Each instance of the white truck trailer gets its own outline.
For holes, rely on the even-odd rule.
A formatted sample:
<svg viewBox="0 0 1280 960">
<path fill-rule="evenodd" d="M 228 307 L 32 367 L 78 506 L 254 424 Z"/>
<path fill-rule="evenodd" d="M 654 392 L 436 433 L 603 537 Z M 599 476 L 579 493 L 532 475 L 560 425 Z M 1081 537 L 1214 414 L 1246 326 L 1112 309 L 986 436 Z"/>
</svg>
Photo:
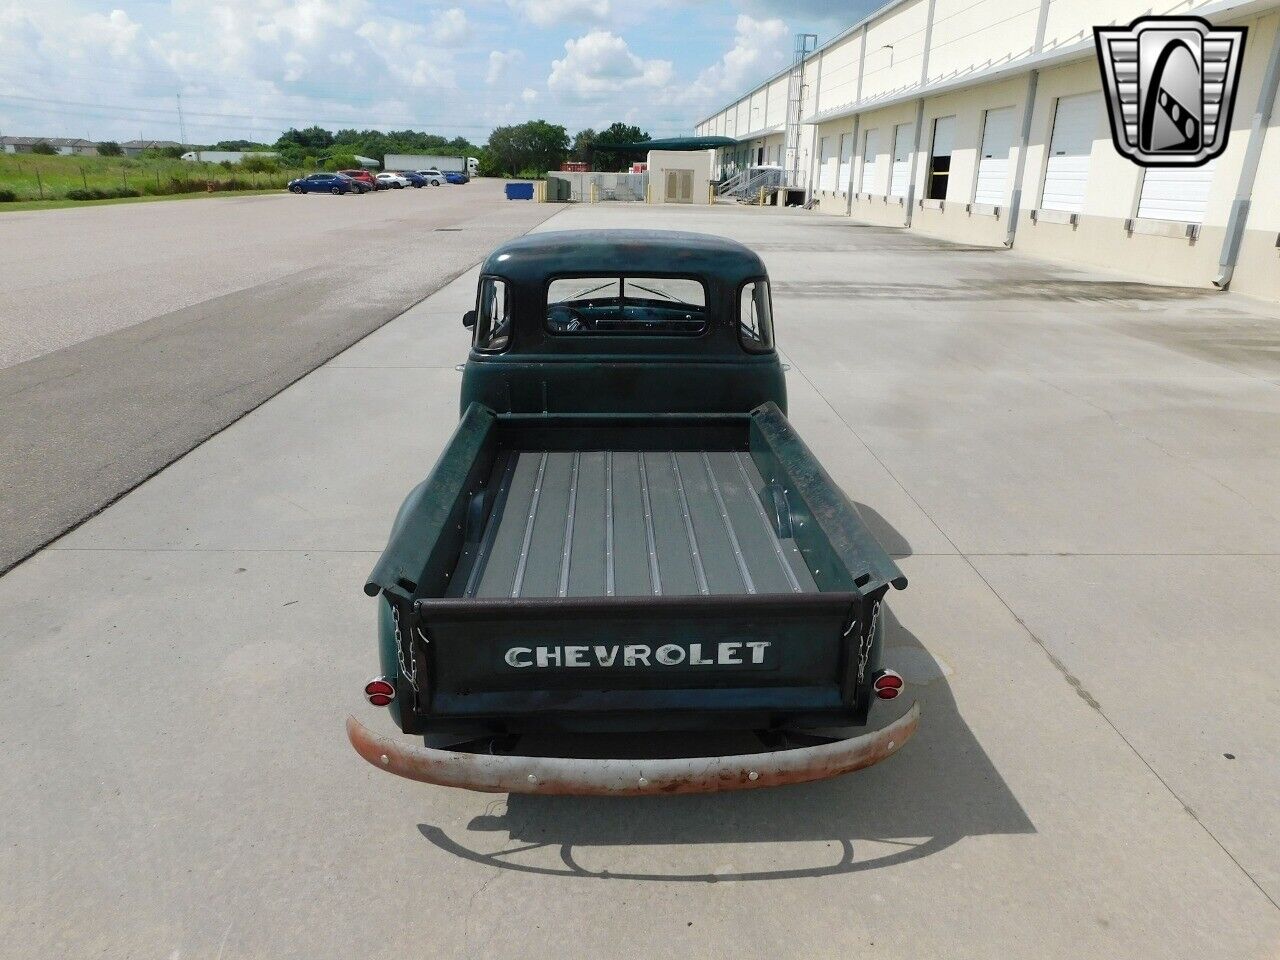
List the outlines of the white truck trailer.
<svg viewBox="0 0 1280 960">
<path fill-rule="evenodd" d="M 441 172 L 460 172 L 469 177 L 476 177 L 478 169 L 478 160 L 472 157 L 437 155 L 405 155 L 387 154 L 384 159 L 383 168 L 388 171 L 414 171 L 428 169 L 437 169 Z"/>
<path fill-rule="evenodd" d="M 278 153 L 271 151 L 233 151 L 202 150 L 198 151 L 188 151 L 182 155 L 182 160 L 210 163 L 221 163 L 226 162 L 237 163 L 249 156 L 262 157 L 278 157 Z"/>
</svg>

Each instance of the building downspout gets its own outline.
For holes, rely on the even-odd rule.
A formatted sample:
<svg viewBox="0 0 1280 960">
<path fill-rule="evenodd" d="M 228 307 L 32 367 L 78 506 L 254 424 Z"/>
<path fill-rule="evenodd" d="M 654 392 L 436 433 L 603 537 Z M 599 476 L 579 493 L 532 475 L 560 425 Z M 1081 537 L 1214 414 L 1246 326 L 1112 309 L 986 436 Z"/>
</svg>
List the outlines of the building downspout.
<svg viewBox="0 0 1280 960">
<path fill-rule="evenodd" d="M 812 130 L 809 171 L 806 192 L 806 209 L 812 204 L 814 192 L 814 168 L 817 161 L 818 125 L 813 123 Z M 814 114 L 819 112 L 824 51 L 820 50 L 818 54 L 816 76 L 814 84 Z M 801 115 L 800 122 L 803 127 L 803 95 L 801 101 Z M 802 67 L 801 79 L 803 89 L 803 82 L 804 72 Z"/>
<path fill-rule="evenodd" d="M 1007 229 L 1004 244 L 1008 249 L 1013 247 L 1019 218 L 1022 193 L 1022 184 L 1026 166 L 1026 159 L 1037 91 L 1039 70 L 1031 70 L 1028 76 L 1028 82 L 1021 127 L 1017 144 L 1018 157 L 1014 173 L 1014 178 L 1009 207 Z"/>
<path fill-rule="evenodd" d="M 909 228 L 912 226 L 916 180 L 916 176 L 922 131 L 924 107 L 924 99 L 920 98 L 917 102 L 914 137 L 908 185 L 905 200 L 905 212 L 904 227 Z"/>
<path fill-rule="evenodd" d="M 1211 282 L 1220 289 L 1227 290 L 1232 280 L 1244 234 L 1267 130 L 1273 111 L 1280 79 L 1280 22 L 1278 22 L 1251 127 L 1243 164 L 1225 234 L 1219 260 L 1219 273 Z"/>
<path fill-rule="evenodd" d="M 1033 69 L 1028 75 L 1028 84 L 1018 147 L 1018 156 L 1010 200 L 1008 222 L 1004 244 L 1009 249 L 1014 245 L 1021 203 L 1023 178 L 1025 173 L 1026 155 L 1038 84 L 1039 71 Z M 1033 53 L 1039 54 L 1043 49 L 1047 26 L 1049 7 L 1052 0 L 1041 0 L 1033 49 Z"/>
<path fill-rule="evenodd" d="M 917 106 L 913 146 L 907 192 L 904 227 L 910 228 L 913 220 L 914 200 L 924 112 L 924 97 L 917 100 Z M 929 0 L 926 17 L 920 83 L 922 89 L 927 83 L 932 31 L 934 23 L 936 0 Z"/>
<path fill-rule="evenodd" d="M 853 190 L 856 165 L 855 161 L 858 154 L 858 140 L 860 129 L 860 112 L 854 115 L 853 138 L 851 146 L 851 158 L 849 180 L 846 189 L 846 216 L 852 216 Z M 859 67 L 854 102 L 859 105 L 861 98 L 865 65 L 867 28 L 864 24 L 862 31 L 859 59 Z"/>
</svg>

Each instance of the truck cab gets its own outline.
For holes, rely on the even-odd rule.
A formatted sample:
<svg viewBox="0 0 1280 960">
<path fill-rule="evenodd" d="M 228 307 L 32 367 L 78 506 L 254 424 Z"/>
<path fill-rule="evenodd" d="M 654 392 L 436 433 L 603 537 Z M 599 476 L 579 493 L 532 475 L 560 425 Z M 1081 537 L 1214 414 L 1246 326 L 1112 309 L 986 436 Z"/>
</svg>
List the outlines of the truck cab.
<svg viewBox="0 0 1280 960">
<path fill-rule="evenodd" d="M 504 413 L 743 413 L 770 401 L 787 412 L 785 379 L 774 344 L 771 297 L 767 272 L 760 258 L 745 246 L 726 239 L 691 233 L 628 230 L 537 233 L 510 242 L 489 256 L 482 267 L 476 307 L 464 320 L 472 332 L 472 349 L 463 375 L 461 410 L 475 402 Z"/>
</svg>

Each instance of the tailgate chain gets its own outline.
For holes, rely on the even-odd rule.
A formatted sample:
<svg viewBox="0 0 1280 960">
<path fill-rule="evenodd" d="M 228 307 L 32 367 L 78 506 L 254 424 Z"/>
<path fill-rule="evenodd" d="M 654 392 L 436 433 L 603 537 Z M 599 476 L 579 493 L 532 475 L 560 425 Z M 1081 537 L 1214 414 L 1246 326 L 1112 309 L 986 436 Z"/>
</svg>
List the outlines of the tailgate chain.
<svg viewBox="0 0 1280 960">
<path fill-rule="evenodd" d="M 409 647 L 407 651 L 401 628 L 399 607 L 392 603 L 392 610 L 397 650 L 397 655 L 400 672 L 416 696 L 420 693 L 418 682 L 417 671 L 417 659 L 412 648 L 412 638 L 415 631 L 424 644 L 430 642 L 420 627 L 415 625 L 410 634 Z"/>
<path fill-rule="evenodd" d="M 869 626 L 865 634 L 859 634 L 859 640 L 857 682 L 859 688 L 864 680 L 874 638 L 874 633 L 880 608 L 880 600 L 873 603 Z M 858 619 L 855 614 L 843 634 L 846 638 L 858 625 Z"/>
</svg>

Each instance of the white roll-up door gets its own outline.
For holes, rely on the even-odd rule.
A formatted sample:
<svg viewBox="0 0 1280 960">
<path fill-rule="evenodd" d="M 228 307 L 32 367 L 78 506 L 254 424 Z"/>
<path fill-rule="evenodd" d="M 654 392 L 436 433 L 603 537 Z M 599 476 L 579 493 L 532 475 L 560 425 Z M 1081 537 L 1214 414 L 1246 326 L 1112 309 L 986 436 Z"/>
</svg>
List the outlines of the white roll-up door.
<svg viewBox="0 0 1280 960">
<path fill-rule="evenodd" d="M 895 197 L 905 197 L 909 185 L 912 147 L 912 123 L 896 125 L 894 132 L 893 159 L 889 195 Z"/>
<path fill-rule="evenodd" d="M 1166 220 L 1198 224 L 1203 222 L 1217 161 L 1213 160 L 1200 167 L 1190 168 L 1150 168 L 1145 171 L 1137 214 L 1139 218 Z"/>
<path fill-rule="evenodd" d="M 873 193 L 877 187 L 878 130 L 871 129 L 866 131 L 864 142 L 863 161 L 860 177 L 858 192 L 866 194 Z"/>
<path fill-rule="evenodd" d="M 822 140 L 820 190 L 830 192 L 838 191 L 838 167 L 839 159 L 837 137 L 827 137 Z"/>
<path fill-rule="evenodd" d="M 1046 170 L 1044 188 L 1040 206 L 1045 209 L 1078 212 L 1083 210 L 1091 153 L 1100 115 L 1101 100 L 1099 94 L 1091 93 L 1058 99 Z"/>
<path fill-rule="evenodd" d="M 934 132 L 931 157 L 949 157 L 952 153 L 954 148 L 955 126 L 955 116 L 938 117 L 934 122 Z"/>
<path fill-rule="evenodd" d="M 853 134 L 841 134 L 840 141 L 840 155 L 837 191 L 846 192 L 849 188 L 851 174 L 852 158 Z"/>
<path fill-rule="evenodd" d="M 950 178 L 951 163 L 955 137 L 955 116 L 938 117 L 932 122 L 933 133 L 928 163 L 924 197 L 935 200 L 945 200 L 948 194 Z"/>
<path fill-rule="evenodd" d="M 1010 155 L 1013 143 L 1015 112 L 1013 106 L 986 111 L 978 169 L 974 203 L 1001 206 L 1006 203 L 1010 165 Z"/>
</svg>

